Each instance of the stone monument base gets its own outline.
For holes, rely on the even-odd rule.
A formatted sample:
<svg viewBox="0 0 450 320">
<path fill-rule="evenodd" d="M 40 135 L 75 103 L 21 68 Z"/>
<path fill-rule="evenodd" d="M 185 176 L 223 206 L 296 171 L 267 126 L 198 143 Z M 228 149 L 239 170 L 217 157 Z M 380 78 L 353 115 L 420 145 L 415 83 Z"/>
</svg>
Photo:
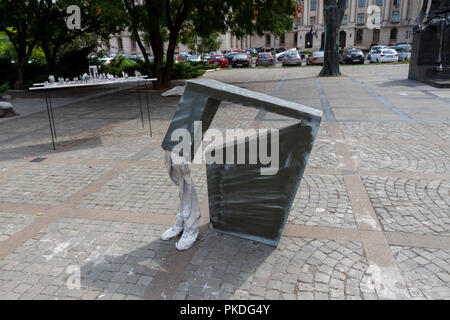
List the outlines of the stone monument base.
<svg viewBox="0 0 450 320">
<path fill-rule="evenodd" d="M 438 66 L 437 63 L 439 55 L 440 41 L 438 34 L 435 29 L 431 28 L 414 34 L 412 53 L 410 64 L 409 79 L 424 82 L 439 88 L 450 88 L 450 41 L 446 40 L 450 38 L 450 33 L 449 26 L 447 26 L 444 31 L 444 38 L 442 54 L 442 70 L 438 70 Z"/>
</svg>

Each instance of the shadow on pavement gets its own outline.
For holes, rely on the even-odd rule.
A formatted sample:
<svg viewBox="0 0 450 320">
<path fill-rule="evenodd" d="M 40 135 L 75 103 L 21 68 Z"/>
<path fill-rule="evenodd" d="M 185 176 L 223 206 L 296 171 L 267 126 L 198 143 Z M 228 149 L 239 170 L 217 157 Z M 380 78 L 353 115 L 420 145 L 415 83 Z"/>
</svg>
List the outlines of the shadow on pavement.
<svg viewBox="0 0 450 320">
<path fill-rule="evenodd" d="M 275 249 L 274 247 L 258 244 L 251 241 L 210 231 L 208 225 L 203 225 L 197 242 L 192 248 L 185 252 L 178 252 L 174 247 L 176 239 L 166 242 L 159 239 L 135 250 L 116 255 L 112 254 L 101 255 L 81 267 L 81 287 L 104 292 L 98 298 L 109 297 L 116 293 L 141 299 L 146 297 L 166 299 L 232 299 L 236 291 L 259 267 Z M 121 250 L 113 243 L 108 251 Z"/>
</svg>

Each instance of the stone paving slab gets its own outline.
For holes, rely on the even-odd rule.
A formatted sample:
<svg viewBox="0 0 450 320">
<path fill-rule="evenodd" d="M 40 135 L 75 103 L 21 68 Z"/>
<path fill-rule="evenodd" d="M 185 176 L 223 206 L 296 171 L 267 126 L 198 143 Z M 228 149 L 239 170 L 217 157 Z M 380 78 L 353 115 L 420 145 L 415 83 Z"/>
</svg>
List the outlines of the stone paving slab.
<svg viewBox="0 0 450 320">
<path fill-rule="evenodd" d="M 343 66 L 346 77 L 320 79 L 316 77 L 321 67 L 230 70 L 207 73 L 207 77 L 323 110 L 327 113 L 323 121 L 279 247 L 275 248 L 209 231 L 206 224 L 202 226 L 201 239 L 191 250 L 182 254 L 174 250 L 174 241 L 164 243 L 157 239 L 166 227 L 172 223 L 178 208 L 178 188 L 170 181 L 163 162 L 164 153 L 160 146 L 179 101 L 179 97 L 162 98 L 159 91 L 148 91 L 153 134 L 151 139 L 145 104 L 143 128 L 138 100 L 138 92 L 134 89 L 68 105 L 54 110 L 58 133 L 57 152 L 52 150 L 46 112 L 0 122 L 0 179 L 0 249 L 0 299 L 138 299 L 151 296 L 157 299 L 386 299 L 448 299 L 450 254 L 449 151 L 450 126 L 446 116 L 450 107 L 446 92 L 407 79 L 408 65 Z M 225 102 L 211 126 L 223 132 L 227 129 L 282 128 L 293 124 L 292 120 Z M 202 224 L 207 223 L 207 192 L 205 167 L 192 165 L 193 178 L 197 185 L 202 207 Z M 71 289 L 79 269 L 80 289 Z M 71 99 L 70 93 L 59 92 L 58 99 Z M 48 158 L 40 163 L 28 163 L 35 157 Z M 176 265 L 177 275 L 170 274 Z M 33 215 L 38 209 L 43 216 Z M 366 224 L 368 216 L 374 224 Z"/>
<path fill-rule="evenodd" d="M 441 124 L 431 125 L 429 124 L 424 126 L 430 130 L 436 135 L 440 137 L 442 139 L 448 142 L 450 142 L 450 124 Z"/>
<path fill-rule="evenodd" d="M 370 283 L 370 279 L 367 273 L 368 265 L 363 253 L 361 244 L 351 242 L 318 240 L 286 237 L 282 238 L 277 249 L 225 235 L 208 232 L 201 243 L 200 247 L 195 253 L 173 298 L 193 300 L 198 299 L 277 299 L 300 300 L 357 299 L 368 298 L 377 299 L 374 287 Z"/>
<path fill-rule="evenodd" d="M 450 236 L 450 181 L 441 179 L 434 180 L 414 179 L 368 176 L 370 177 L 363 177 L 364 184 L 376 213 L 385 231 L 391 231 Z"/>
<path fill-rule="evenodd" d="M 413 299 L 428 299 L 439 300 L 443 299 L 450 300 L 450 250 L 432 249 L 392 246 L 391 248 L 402 273 L 407 280 L 407 284 L 409 293 Z"/>
<path fill-rule="evenodd" d="M 91 195 L 85 197 L 81 202 L 78 207 L 91 209 L 131 211 L 149 214 L 155 213 L 166 214 L 176 214 L 178 209 L 179 195 L 179 188 L 170 180 L 166 167 L 162 166 L 137 166 L 131 167 L 123 173 L 105 185 L 99 190 Z M 206 175 L 205 168 L 191 168 L 191 173 L 195 183 L 196 183 L 198 196 L 200 201 L 207 195 Z"/>
<path fill-rule="evenodd" d="M 2 187 L 2 191 L 0 194 L 0 201 L 8 202 L 21 203 L 56 206 L 60 204 L 74 194 L 88 186 L 91 182 L 110 170 L 111 166 L 101 165 L 92 166 L 79 164 L 51 163 L 30 164 L 31 165 L 17 173 L 0 180 Z"/>
<path fill-rule="evenodd" d="M 141 151 L 152 142 L 152 138 L 148 136 L 130 137 L 116 136 L 99 136 L 91 139 L 74 147 L 69 150 L 58 153 L 56 157 L 61 158 L 86 159 L 103 159 L 126 160 L 132 157 Z"/>
<path fill-rule="evenodd" d="M 382 170 L 404 172 L 437 173 L 450 173 L 450 155 L 437 146 L 432 144 L 393 144 L 373 144 L 350 142 L 348 145 L 350 150 L 353 154 L 353 159 L 356 163 L 359 169 L 364 170 Z"/>
<path fill-rule="evenodd" d="M 347 229 L 356 229 L 355 221 L 349 199 L 342 176 L 306 174 L 303 179 L 299 190 L 295 198 L 288 220 L 289 223 L 311 226 L 336 227 Z"/>
<path fill-rule="evenodd" d="M 158 238 L 163 230 L 163 226 L 67 218 L 59 219 L 17 249 L 0 262 L 0 299 L 131 299 L 143 297 L 146 288 L 161 265 L 174 242 L 163 242 Z"/>
<path fill-rule="evenodd" d="M 30 224 L 35 220 L 36 216 L 21 214 L 4 212 L 0 212 L 0 242 L 9 239 L 13 235 L 24 228 Z"/>
<path fill-rule="evenodd" d="M 423 140 L 426 138 L 410 124 L 402 123 L 357 123 L 340 123 L 339 125 L 344 135 L 345 139 L 352 139 L 356 140 L 367 139 L 392 140 L 403 140 L 407 141 L 414 140 Z"/>
</svg>

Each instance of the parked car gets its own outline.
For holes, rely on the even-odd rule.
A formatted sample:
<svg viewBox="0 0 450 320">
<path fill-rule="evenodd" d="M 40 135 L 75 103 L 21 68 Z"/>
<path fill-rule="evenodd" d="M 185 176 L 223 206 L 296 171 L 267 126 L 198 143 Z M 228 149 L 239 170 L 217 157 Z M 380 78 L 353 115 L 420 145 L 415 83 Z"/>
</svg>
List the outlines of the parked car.
<svg viewBox="0 0 450 320">
<path fill-rule="evenodd" d="M 231 66 L 232 59 L 235 58 L 233 57 L 239 53 L 234 52 L 230 52 L 232 53 L 225 54 L 225 58 L 227 59 L 227 66 Z"/>
<path fill-rule="evenodd" d="M 288 54 L 293 53 L 297 53 L 298 55 L 298 53 L 297 49 L 293 48 L 292 49 L 280 51 L 280 52 L 276 54 L 276 57 L 277 61 L 282 61 L 283 58 Z"/>
<path fill-rule="evenodd" d="M 227 59 L 223 56 L 225 55 L 219 54 L 215 54 L 217 55 L 211 55 L 210 59 L 208 60 L 208 64 L 216 64 L 220 67 L 226 67 L 227 65 Z"/>
<path fill-rule="evenodd" d="M 176 64 L 182 62 L 186 61 L 185 60 L 185 59 L 182 55 L 178 54 L 175 54 L 174 57 L 174 61 Z"/>
<path fill-rule="evenodd" d="M 249 54 L 245 53 L 237 53 L 233 58 L 231 62 L 232 67 L 250 67 L 252 62 L 251 57 Z"/>
<path fill-rule="evenodd" d="M 396 50 L 387 48 L 385 49 L 380 49 L 371 54 L 371 63 L 374 62 L 380 63 L 389 62 L 398 62 L 399 58 L 399 55 Z"/>
<path fill-rule="evenodd" d="M 310 54 L 307 59 L 307 65 L 318 65 L 323 64 L 324 60 L 324 51 L 314 51 L 311 56 Z"/>
<path fill-rule="evenodd" d="M 361 49 L 357 48 L 350 48 L 348 49 L 344 49 L 340 56 L 340 63 L 345 64 L 364 64 L 365 62 L 365 56 Z"/>
<path fill-rule="evenodd" d="M 208 61 L 210 58 L 211 57 L 210 54 L 206 53 L 205 52 L 202 56 L 202 61 L 207 62 L 208 62 Z"/>
<path fill-rule="evenodd" d="M 291 52 L 285 55 L 282 60 L 282 66 L 290 66 L 294 65 L 297 66 L 301 66 L 302 64 L 302 60 L 299 54 L 295 51 L 296 52 Z"/>
<path fill-rule="evenodd" d="M 266 66 L 273 65 L 274 58 L 273 57 L 271 53 L 259 53 L 256 60 L 256 66 Z"/>
<path fill-rule="evenodd" d="M 297 51 L 300 56 L 302 60 L 304 60 L 306 56 L 303 51 L 297 50 Z"/>
<path fill-rule="evenodd" d="M 378 50 L 386 48 L 386 46 L 372 46 L 367 57 L 368 60 L 371 60 L 371 57 L 374 52 Z"/>
<path fill-rule="evenodd" d="M 115 58 L 108 57 L 104 57 L 104 58 L 97 59 L 105 65 L 110 65 L 112 60 Z"/>
<path fill-rule="evenodd" d="M 189 61 L 194 62 L 200 62 L 201 60 L 201 59 L 200 55 L 194 54 L 196 55 L 190 55 L 188 58 Z"/>
<path fill-rule="evenodd" d="M 387 48 L 396 50 L 399 55 L 399 61 L 409 61 L 411 58 L 411 47 L 409 46 L 392 46 Z"/>
</svg>

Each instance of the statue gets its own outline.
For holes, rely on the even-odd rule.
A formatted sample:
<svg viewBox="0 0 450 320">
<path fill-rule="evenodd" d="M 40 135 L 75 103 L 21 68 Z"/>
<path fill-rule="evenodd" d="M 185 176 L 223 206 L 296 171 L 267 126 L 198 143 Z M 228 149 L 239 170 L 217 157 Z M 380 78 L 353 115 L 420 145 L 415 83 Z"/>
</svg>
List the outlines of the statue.
<svg viewBox="0 0 450 320">
<path fill-rule="evenodd" d="M 432 0 L 429 7 L 429 0 L 424 0 L 417 22 L 413 28 L 414 36 L 413 49 L 410 68 L 409 79 L 423 81 L 439 87 L 446 87 L 450 86 L 450 50 L 449 46 L 450 30 L 450 0 Z M 428 14 L 427 21 L 423 22 L 428 10 Z"/>
<path fill-rule="evenodd" d="M 346 8 L 345 6 L 346 0 L 325 0 L 324 7 L 325 24 L 324 57 L 324 64 L 320 76 L 324 77 L 327 76 L 337 76 L 341 75 L 339 64 L 339 49 L 338 36 Z"/>
<path fill-rule="evenodd" d="M 188 164 L 203 155 L 201 141 L 210 139 L 212 132 L 208 130 L 222 102 L 226 101 L 292 118 L 299 120 L 295 124 L 279 130 L 254 130 L 243 137 L 231 141 L 220 139 L 216 141 L 217 133 L 213 134 L 213 140 L 219 144 L 205 152 L 210 222 L 211 229 L 216 231 L 275 246 L 278 244 L 300 183 L 321 122 L 322 112 L 318 110 L 209 79 L 198 79 L 186 81 L 186 87 L 162 144 L 162 148 L 166 151 L 166 163 L 171 179 L 180 187 L 180 203 L 174 226 L 163 233 L 161 239 L 165 241 L 183 234 L 175 246 L 179 250 L 187 250 L 194 244 L 199 233 L 200 219 L 200 208 L 194 183 L 190 175 Z"/>
</svg>

